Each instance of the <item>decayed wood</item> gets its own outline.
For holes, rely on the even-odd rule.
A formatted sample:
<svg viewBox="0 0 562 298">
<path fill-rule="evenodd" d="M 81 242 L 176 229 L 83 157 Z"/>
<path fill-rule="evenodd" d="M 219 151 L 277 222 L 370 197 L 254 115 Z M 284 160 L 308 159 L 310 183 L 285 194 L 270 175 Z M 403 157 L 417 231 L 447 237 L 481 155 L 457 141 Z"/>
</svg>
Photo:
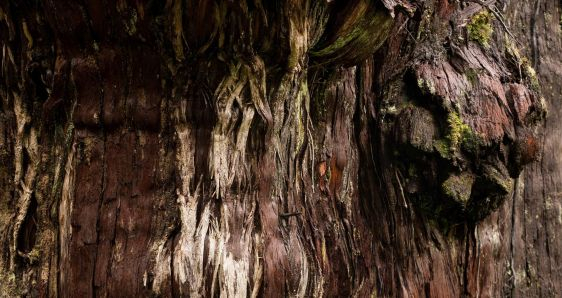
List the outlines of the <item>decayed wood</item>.
<svg viewBox="0 0 562 298">
<path fill-rule="evenodd" d="M 370 297 L 560 296 L 560 243 L 559 148 L 560 48 L 560 3 L 544 1 L 519 5 L 508 1 L 343 1 L 172 1 L 156 1 L 5 1 L 0 4 L 0 39 L 2 43 L 0 95 L 0 231 L 0 288 L 6 296 L 156 296 L 169 297 L 228 296 Z M 527 24 L 533 25 L 531 37 L 524 34 Z"/>
</svg>

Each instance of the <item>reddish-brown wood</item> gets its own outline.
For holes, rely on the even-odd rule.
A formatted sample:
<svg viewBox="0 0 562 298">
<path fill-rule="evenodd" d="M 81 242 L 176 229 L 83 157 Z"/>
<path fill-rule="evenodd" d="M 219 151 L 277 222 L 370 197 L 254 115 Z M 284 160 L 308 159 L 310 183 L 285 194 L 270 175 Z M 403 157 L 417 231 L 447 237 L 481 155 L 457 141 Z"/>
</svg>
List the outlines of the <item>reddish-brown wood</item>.
<svg viewBox="0 0 562 298">
<path fill-rule="evenodd" d="M 1 78 L 0 83 L 0 289 L 7 296 L 55 296 L 72 297 L 105 296 L 350 297 L 560 297 L 562 203 L 558 188 L 562 168 L 559 157 L 562 65 L 561 3 L 554 1 L 451 1 L 447 0 L 259 1 L 29 1 L 0 1 Z"/>
</svg>

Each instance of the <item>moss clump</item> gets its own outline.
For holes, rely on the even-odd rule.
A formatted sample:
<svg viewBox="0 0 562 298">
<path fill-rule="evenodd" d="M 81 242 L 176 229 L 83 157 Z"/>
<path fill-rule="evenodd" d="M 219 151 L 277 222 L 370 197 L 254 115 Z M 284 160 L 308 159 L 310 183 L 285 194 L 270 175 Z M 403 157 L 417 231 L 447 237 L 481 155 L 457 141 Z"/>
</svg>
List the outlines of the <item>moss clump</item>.
<svg viewBox="0 0 562 298">
<path fill-rule="evenodd" d="M 475 180 L 474 176 L 464 173 L 460 175 L 453 175 L 449 176 L 447 180 L 444 181 L 442 185 L 442 190 L 445 195 L 446 196 L 465 206 L 467 205 L 471 195 L 472 186 Z"/>
<path fill-rule="evenodd" d="M 475 152 L 480 144 L 480 138 L 472 129 L 469 125 L 465 124 L 456 112 L 450 112 L 447 118 L 448 132 L 445 138 L 434 142 L 434 148 L 443 158 L 450 159 L 461 147 L 470 152 Z"/>
<path fill-rule="evenodd" d="M 447 122 L 449 126 L 449 133 L 447 136 L 448 141 L 451 148 L 455 149 L 459 148 L 461 142 L 469 137 L 472 133 L 471 127 L 464 123 L 458 114 L 452 111 L 447 118 Z"/>
<path fill-rule="evenodd" d="M 423 79 L 424 78 L 418 78 L 417 81 L 418 86 L 422 93 L 422 94 L 427 95 L 433 95 L 436 93 L 436 89 L 435 86 L 432 81 Z"/>
<path fill-rule="evenodd" d="M 468 33 L 470 40 L 477 42 L 484 47 L 488 49 L 490 39 L 493 32 L 493 28 L 491 23 L 493 16 L 486 10 L 480 12 L 473 16 L 469 24 L 467 25 Z"/>
</svg>

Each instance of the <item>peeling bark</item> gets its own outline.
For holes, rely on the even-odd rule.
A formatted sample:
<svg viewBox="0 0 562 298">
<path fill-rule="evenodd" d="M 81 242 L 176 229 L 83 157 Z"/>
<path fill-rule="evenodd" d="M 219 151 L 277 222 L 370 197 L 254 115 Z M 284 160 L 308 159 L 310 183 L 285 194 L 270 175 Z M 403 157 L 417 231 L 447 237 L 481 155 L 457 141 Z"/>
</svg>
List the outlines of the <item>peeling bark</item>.
<svg viewBox="0 0 562 298">
<path fill-rule="evenodd" d="M 506 1 L 365 1 L 190 1 L 4 1 L 0 3 L 0 39 L 2 43 L 0 95 L 0 244 L 0 287 L 7 296 L 46 296 L 279 297 L 356 297 L 559 296 L 562 207 L 556 184 L 560 177 L 558 124 L 561 66 L 560 2 L 544 1 L 523 4 Z"/>
</svg>

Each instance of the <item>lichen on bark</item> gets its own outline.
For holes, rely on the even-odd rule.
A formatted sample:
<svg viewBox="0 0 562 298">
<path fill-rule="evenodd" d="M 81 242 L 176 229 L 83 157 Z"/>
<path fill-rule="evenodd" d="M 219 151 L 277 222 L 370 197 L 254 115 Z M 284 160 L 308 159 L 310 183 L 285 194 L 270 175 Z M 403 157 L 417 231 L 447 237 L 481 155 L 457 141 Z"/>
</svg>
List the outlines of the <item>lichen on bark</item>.
<svg viewBox="0 0 562 298">
<path fill-rule="evenodd" d="M 545 138 L 540 133 L 547 110 L 538 83 L 541 73 L 536 61 L 525 60 L 501 25 L 482 5 L 445 1 L 360 0 L 348 1 L 146 1 L 107 3 L 88 1 L 5 1 L 0 4 L 0 31 L 2 67 L 0 118 L 0 212 L 2 287 L 8 294 L 35 296 L 215 296 L 252 297 L 288 295 L 301 297 L 344 296 L 499 296 L 509 291 L 497 285 L 510 282 L 504 262 L 520 277 L 517 237 L 512 236 L 512 256 L 503 240 L 509 232 L 504 223 L 520 209 L 515 209 L 521 171 L 538 157 Z"/>
</svg>

